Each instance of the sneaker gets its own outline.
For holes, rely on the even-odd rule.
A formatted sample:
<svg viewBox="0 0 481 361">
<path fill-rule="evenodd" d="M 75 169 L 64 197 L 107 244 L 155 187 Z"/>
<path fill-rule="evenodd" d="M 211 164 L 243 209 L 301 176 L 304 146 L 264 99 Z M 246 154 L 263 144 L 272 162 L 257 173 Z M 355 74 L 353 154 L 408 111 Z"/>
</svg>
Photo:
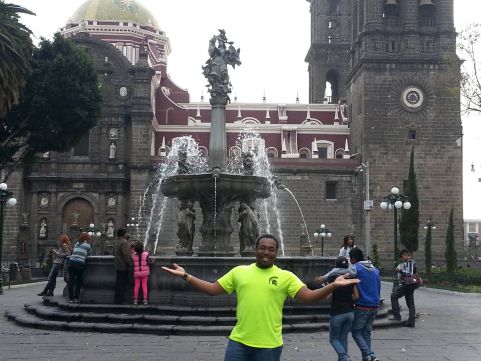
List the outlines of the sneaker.
<svg viewBox="0 0 481 361">
<path fill-rule="evenodd" d="M 138 303 L 138 300 L 134 300 L 133 303 L 135 305 L 139 304 Z"/>
<path fill-rule="evenodd" d="M 407 321 L 407 323 L 406 321 L 403 325 L 404 327 L 408 327 L 415 328 L 415 324 Z"/>
<path fill-rule="evenodd" d="M 143 300 L 143 304 L 145 305 L 148 305 L 148 300 L 144 299 L 146 300 Z"/>
<path fill-rule="evenodd" d="M 372 355 L 370 357 L 370 361 L 379 361 L 379 360 L 376 356 Z"/>
<path fill-rule="evenodd" d="M 74 303 L 78 304 L 79 303 L 79 299 L 74 299 L 73 302 Z"/>
</svg>

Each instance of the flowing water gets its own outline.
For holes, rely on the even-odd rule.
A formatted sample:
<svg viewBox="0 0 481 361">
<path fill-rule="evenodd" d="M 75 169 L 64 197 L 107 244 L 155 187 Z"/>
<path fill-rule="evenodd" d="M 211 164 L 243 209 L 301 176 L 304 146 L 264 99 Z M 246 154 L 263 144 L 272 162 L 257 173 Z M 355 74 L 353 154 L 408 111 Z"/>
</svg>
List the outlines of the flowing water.
<svg viewBox="0 0 481 361">
<path fill-rule="evenodd" d="M 286 187 L 283 188 L 291 195 L 295 202 L 299 210 L 303 222 L 309 245 L 312 255 L 314 255 L 313 253 L 313 249 L 310 238 L 309 233 L 305 220 L 302 210 L 296 198 L 292 192 L 291 190 Z"/>
<path fill-rule="evenodd" d="M 162 231 L 164 219 L 168 203 L 168 198 L 164 197 L 160 189 L 162 180 L 168 177 L 178 174 L 180 162 L 184 164 L 188 174 L 201 174 L 210 172 L 207 160 L 194 139 L 189 136 L 173 138 L 171 148 L 164 162 L 159 166 L 158 171 L 152 182 L 143 194 L 137 215 L 138 223 L 144 222 L 146 231 L 144 237 L 144 246 L 148 242 L 150 235 L 155 235 L 153 254 L 157 250 L 159 238 Z M 253 128 L 247 128 L 238 136 L 236 145 L 230 149 L 226 172 L 230 174 L 244 174 L 242 154 L 249 152 L 253 155 L 254 165 L 254 176 L 264 177 L 273 180 L 274 178 L 265 149 L 265 142 Z M 263 200 L 264 213 L 261 220 L 265 225 L 265 232 L 276 234 L 280 243 L 281 255 L 285 257 L 285 252 L 281 221 L 278 205 L 277 189 L 272 181 L 271 197 Z M 215 177 L 214 186 L 214 223 L 217 223 L 217 180 Z M 147 205 L 148 193 L 151 192 L 151 199 L 149 216 L 144 216 L 144 209 Z M 182 161 L 178 151 L 187 152 L 187 158 Z M 305 225 L 304 216 L 292 192 L 288 190 L 296 202 L 301 214 L 302 219 Z M 216 235 L 214 233 L 214 249 Z M 268 212 L 271 208 L 275 212 Z"/>
<path fill-rule="evenodd" d="M 144 235 L 144 246 L 148 241 L 151 233 L 155 234 L 155 241 L 153 255 L 156 252 L 160 234 L 162 229 L 166 207 L 168 202 L 168 198 L 164 197 L 160 189 L 162 180 L 168 177 L 176 175 L 178 172 L 180 158 L 179 157 L 179 151 L 186 151 L 187 155 L 186 166 L 188 174 L 198 174 L 208 172 L 208 167 L 207 160 L 192 137 L 188 136 L 184 136 L 172 139 L 172 148 L 166 157 L 165 162 L 160 165 L 157 173 L 151 185 L 144 193 L 144 198 L 138 212 L 139 219 L 142 219 L 142 211 L 148 191 L 152 188 L 152 201 L 148 218 L 146 218 L 146 231 Z"/>
</svg>

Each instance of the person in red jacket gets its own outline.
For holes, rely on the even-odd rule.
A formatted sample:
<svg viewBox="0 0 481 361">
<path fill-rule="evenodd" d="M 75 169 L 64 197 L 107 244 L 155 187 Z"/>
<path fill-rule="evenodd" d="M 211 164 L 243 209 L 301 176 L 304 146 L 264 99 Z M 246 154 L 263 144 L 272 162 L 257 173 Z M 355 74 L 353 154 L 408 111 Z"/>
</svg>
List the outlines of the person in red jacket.
<svg viewBox="0 0 481 361">
<path fill-rule="evenodd" d="M 150 272 L 150 264 L 148 252 L 144 250 L 144 246 L 141 242 L 137 242 L 134 247 L 135 252 L 132 255 L 133 262 L 134 266 L 134 282 L 133 303 L 138 305 L 138 299 L 139 289 L 142 285 L 143 304 L 148 304 L 148 292 L 147 283 Z"/>
</svg>

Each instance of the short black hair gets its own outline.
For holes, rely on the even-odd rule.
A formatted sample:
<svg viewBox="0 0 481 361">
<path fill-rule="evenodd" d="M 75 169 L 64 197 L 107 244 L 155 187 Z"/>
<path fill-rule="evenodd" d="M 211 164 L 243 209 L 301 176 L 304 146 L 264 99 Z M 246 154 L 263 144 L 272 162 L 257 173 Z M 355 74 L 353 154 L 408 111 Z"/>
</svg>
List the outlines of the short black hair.
<svg viewBox="0 0 481 361">
<path fill-rule="evenodd" d="M 274 240 L 276 244 L 276 249 L 277 251 L 279 247 L 279 243 L 277 239 L 277 238 L 270 234 L 265 234 L 260 236 L 256 239 L 255 246 L 256 250 L 257 249 L 259 245 L 260 240 L 265 238 Z"/>
<path fill-rule="evenodd" d="M 408 255 L 412 255 L 411 251 L 410 251 L 407 249 L 402 249 L 400 252 L 399 256 L 401 257 L 402 256 L 406 254 Z"/>
<path fill-rule="evenodd" d="M 337 256 L 335 263 L 336 267 L 341 268 L 348 268 L 349 266 L 349 262 L 347 258 L 343 256 L 339 256 L 338 258 Z"/>
<path fill-rule="evenodd" d="M 125 236 L 127 232 L 125 228 L 121 228 L 117 230 L 117 237 L 123 237 Z"/>
<path fill-rule="evenodd" d="M 357 261 L 355 262 L 364 261 L 364 255 L 361 249 L 357 247 L 354 248 L 349 251 L 349 256 L 352 260 L 353 259 Z"/>
</svg>

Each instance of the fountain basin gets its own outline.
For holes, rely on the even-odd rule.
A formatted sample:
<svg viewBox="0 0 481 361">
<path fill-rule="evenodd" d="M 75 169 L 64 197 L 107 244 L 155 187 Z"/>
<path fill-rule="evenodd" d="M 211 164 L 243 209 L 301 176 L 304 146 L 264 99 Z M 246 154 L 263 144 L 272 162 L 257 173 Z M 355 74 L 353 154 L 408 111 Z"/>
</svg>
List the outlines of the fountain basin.
<svg viewBox="0 0 481 361">
<path fill-rule="evenodd" d="M 220 197 L 227 197 L 232 201 L 248 198 L 249 199 L 268 198 L 271 192 L 271 186 L 269 180 L 265 177 L 220 173 L 216 176 L 212 173 L 206 173 L 204 174 L 182 174 L 173 176 L 162 180 L 161 186 L 161 190 L 164 195 L 168 197 L 175 197 L 181 199 L 190 199 L 198 201 L 204 197 L 209 196 L 213 199 L 215 192 Z"/>
<path fill-rule="evenodd" d="M 256 259 L 245 257 L 184 257 L 173 256 L 169 257 L 153 257 L 155 262 L 151 267 L 151 274 L 149 278 L 149 303 L 154 304 L 159 304 L 183 306 L 208 307 L 234 306 L 236 302 L 235 295 L 208 296 L 192 288 L 188 283 L 177 277 L 172 276 L 160 267 L 176 263 L 185 268 L 187 272 L 202 279 L 213 282 L 237 265 L 254 263 Z M 115 261 L 113 256 L 92 256 L 87 258 L 87 263 L 83 277 L 84 281 L 80 296 L 81 303 L 98 304 L 106 304 L 113 303 L 115 284 Z M 335 265 L 335 258 L 329 257 L 279 257 L 276 262 L 277 266 L 295 273 L 311 290 L 319 286 L 314 283 L 315 277 L 326 273 Z M 126 298 L 127 303 L 132 303 L 133 278 L 127 287 Z"/>
</svg>

